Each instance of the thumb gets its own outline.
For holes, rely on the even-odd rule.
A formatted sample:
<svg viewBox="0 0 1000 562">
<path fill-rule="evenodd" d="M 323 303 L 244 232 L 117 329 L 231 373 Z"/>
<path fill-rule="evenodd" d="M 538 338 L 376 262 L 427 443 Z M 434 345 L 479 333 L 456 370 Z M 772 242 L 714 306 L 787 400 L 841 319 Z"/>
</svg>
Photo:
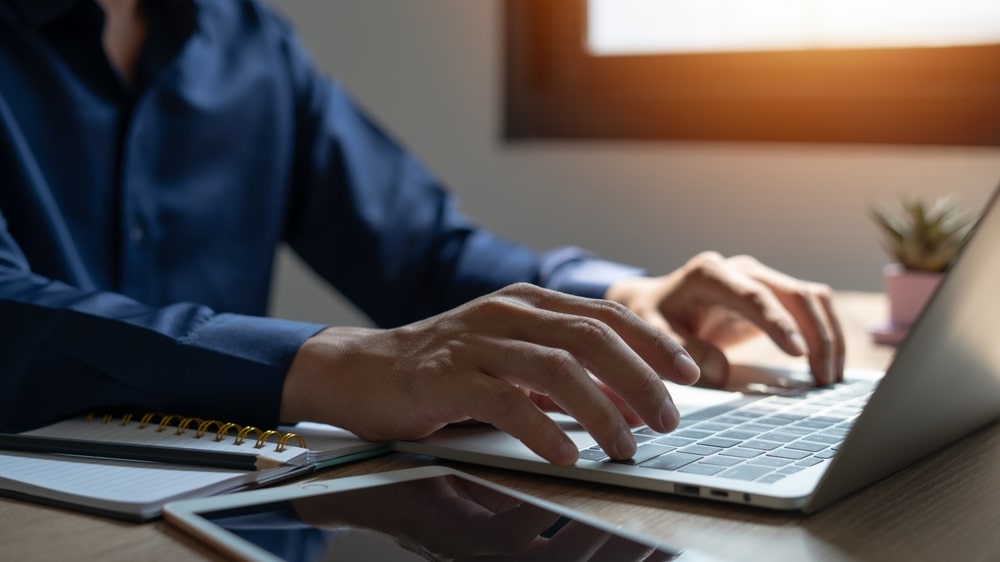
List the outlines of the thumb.
<svg viewBox="0 0 1000 562">
<path fill-rule="evenodd" d="M 701 376 L 696 384 L 703 387 L 716 388 L 721 388 L 728 382 L 729 374 L 729 362 L 724 353 L 718 347 L 707 341 L 695 338 L 690 338 L 681 343 L 701 370 Z"/>
</svg>

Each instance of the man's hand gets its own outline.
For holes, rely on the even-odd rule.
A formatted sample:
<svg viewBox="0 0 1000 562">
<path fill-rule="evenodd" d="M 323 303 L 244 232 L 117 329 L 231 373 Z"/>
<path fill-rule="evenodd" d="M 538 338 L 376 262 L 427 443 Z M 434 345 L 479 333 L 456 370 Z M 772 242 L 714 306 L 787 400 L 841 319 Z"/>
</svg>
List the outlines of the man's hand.
<svg viewBox="0 0 1000 562">
<path fill-rule="evenodd" d="M 723 257 L 716 253 L 706 252 L 693 258 L 683 267 L 664 277 L 627 279 L 611 285 L 605 297 L 625 305 L 646 321 L 672 335 L 688 350 L 701 367 L 701 383 L 710 386 L 724 386 L 730 369 L 722 349 L 764 332 L 784 351 L 793 355 L 807 355 L 815 381 L 822 386 L 842 379 L 845 353 L 844 338 L 832 306 L 830 288 L 821 284 L 802 281 L 769 268 L 750 256 Z"/>
<path fill-rule="evenodd" d="M 449 424 L 471 420 L 485 421 L 518 438 L 539 455 L 556 464 L 573 464 L 579 455 L 576 446 L 544 410 L 561 410 L 576 418 L 613 459 L 629 459 L 637 447 L 628 425 L 643 422 L 663 433 L 676 427 L 680 417 L 661 379 L 690 385 L 699 378 L 699 369 L 686 351 L 656 324 L 648 323 L 622 305 L 611 301 L 575 297 L 526 284 L 516 284 L 437 316 L 392 330 L 333 327 L 318 334 L 302 345 L 286 377 L 280 414 L 283 421 L 313 420 L 335 424 L 370 440 L 413 439 L 424 437 Z"/>
</svg>

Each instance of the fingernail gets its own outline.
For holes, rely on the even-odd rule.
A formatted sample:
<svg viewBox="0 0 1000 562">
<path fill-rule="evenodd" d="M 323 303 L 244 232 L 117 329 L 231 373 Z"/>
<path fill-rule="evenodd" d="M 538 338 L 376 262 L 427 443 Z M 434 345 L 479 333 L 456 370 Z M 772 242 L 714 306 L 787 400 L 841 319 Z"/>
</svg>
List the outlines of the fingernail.
<svg viewBox="0 0 1000 562">
<path fill-rule="evenodd" d="M 808 346 L 802 335 L 798 332 L 792 332 L 790 336 L 790 342 L 794 350 L 800 355 L 808 353 Z"/>
<path fill-rule="evenodd" d="M 660 414 L 660 422 L 662 425 L 664 431 L 672 431 L 678 424 L 680 420 L 680 415 L 674 403 L 668 398 L 661 407 Z"/>
<path fill-rule="evenodd" d="M 712 387 L 721 387 L 725 384 L 728 377 L 728 372 L 726 363 L 718 356 L 709 352 L 702 359 L 700 363 L 701 367 L 702 380 L 702 384 Z"/>
<path fill-rule="evenodd" d="M 700 378 L 701 374 L 701 370 L 699 367 L 690 356 L 684 353 L 679 353 L 675 358 L 675 368 L 678 374 L 682 376 L 686 381 L 690 381 L 692 384 Z"/>
<path fill-rule="evenodd" d="M 620 433 L 615 445 L 615 455 L 613 455 L 616 459 L 621 460 L 627 459 L 632 457 L 636 450 L 636 443 L 635 438 L 628 427 L 625 427 Z"/>
<path fill-rule="evenodd" d="M 567 438 L 566 438 L 561 441 L 558 452 L 559 463 L 565 465 L 572 465 L 577 461 L 579 454 L 577 447 L 574 442 Z"/>
</svg>

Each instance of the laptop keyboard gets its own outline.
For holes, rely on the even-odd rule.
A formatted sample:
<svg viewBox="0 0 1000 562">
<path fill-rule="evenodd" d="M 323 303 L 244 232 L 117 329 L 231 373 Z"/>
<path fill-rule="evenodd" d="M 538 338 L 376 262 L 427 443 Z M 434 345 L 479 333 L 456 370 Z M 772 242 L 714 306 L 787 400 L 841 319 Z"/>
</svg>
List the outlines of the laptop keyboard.
<svg viewBox="0 0 1000 562">
<path fill-rule="evenodd" d="M 643 467 L 765 483 L 772 483 L 806 468 L 828 462 L 834 455 L 875 388 L 877 381 L 855 380 L 828 387 L 765 397 L 749 396 L 734 402 L 706 409 L 683 417 L 677 429 L 668 434 L 661 434 L 647 427 L 639 427 L 633 431 L 638 444 L 636 454 L 627 461 L 613 461 L 596 445 L 580 450 L 580 459 L 635 465 Z"/>
</svg>

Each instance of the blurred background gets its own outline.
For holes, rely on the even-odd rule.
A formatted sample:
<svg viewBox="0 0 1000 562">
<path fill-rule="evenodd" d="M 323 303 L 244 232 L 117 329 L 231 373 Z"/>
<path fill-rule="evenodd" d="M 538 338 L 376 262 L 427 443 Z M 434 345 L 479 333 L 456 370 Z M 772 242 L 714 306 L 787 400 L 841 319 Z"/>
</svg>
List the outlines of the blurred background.
<svg viewBox="0 0 1000 562">
<path fill-rule="evenodd" d="M 981 146 L 666 140 L 627 140 L 506 139 L 504 133 L 504 3 L 500 0 L 275 0 L 271 3 L 295 25 L 323 71 L 338 78 L 382 125 L 411 150 L 459 196 L 463 210 L 490 229 L 536 249 L 569 244 L 581 246 L 607 258 L 645 267 L 652 273 L 668 273 L 699 251 L 711 249 L 727 255 L 748 253 L 777 268 L 800 277 L 822 281 L 842 290 L 881 290 L 881 266 L 890 260 L 867 210 L 873 204 L 893 202 L 901 196 L 954 194 L 963 208 L 979 210 L 1000 180 L 1000 146 Z M 280 252 L 271 314 L 295 319 L 334 323 L 368 322 L 305 269 L 289 251 Z"/>
</svg>

